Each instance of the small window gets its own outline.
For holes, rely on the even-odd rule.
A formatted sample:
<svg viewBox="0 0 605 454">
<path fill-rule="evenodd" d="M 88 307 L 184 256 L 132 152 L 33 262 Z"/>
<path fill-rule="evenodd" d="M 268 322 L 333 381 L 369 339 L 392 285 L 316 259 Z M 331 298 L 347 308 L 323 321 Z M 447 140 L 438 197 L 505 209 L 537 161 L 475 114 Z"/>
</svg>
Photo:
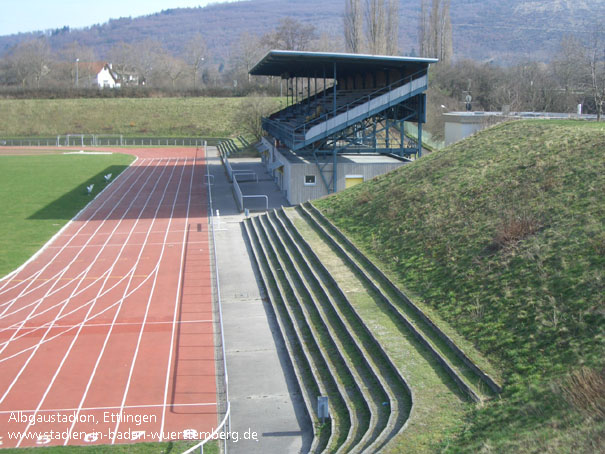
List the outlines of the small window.
<svg viewBox="0 0 605 454">
<path fill-rule="evenodd" d="M 304 185 L 307 186 L 311 186 L 316 185 L 316 176 L 314 175 L 305 175 L 304 180 Z"/>
</svg>

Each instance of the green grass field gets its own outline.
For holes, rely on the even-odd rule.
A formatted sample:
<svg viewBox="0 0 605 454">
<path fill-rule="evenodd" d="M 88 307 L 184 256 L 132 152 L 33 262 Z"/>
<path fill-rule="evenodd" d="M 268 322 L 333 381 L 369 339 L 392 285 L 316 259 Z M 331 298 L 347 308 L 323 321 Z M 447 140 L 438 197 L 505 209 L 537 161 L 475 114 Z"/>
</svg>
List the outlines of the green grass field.
<svg viewBox="0 0 605 454">
<path fill-rule="evenodd" d="M 106 186 L 103 175 L 112 173 L 114 178 L 134 160 L 134 156 L 121 154 L 80 156 L 76 155 L 54 155 L 35 156 L 0 156 L 0 211 L 2 218 L 0 225 L 0 277 L 5 275 L 19 266 L 30 257 Z M 94 184 L 93 195 L 87 196 L 85 187 L 90 184 Z"/>
<path fill-rule="evenodd" d="M 420 304 L 453 327 L 499 368 L 505 384 L 501 398 L 471 412 L 463 430 L 435 445 L 435 452 L 462 453 L 596 453 L 605 449 L 605 320 L 603 306 L 605 271 L 605 125 L 596 123 L 531 121 L 499 125 L 405 167 L 344 192 L 315 203 Z"/>
<path fill-rule="evenodd" d="M 118 98 L 116 99 L 53 99 L 3 100 L 0 104 L 0 138 L 25 137 L 49 137 L 71 133 L 88 134 L 119 134 L 134 136 L 148 135 L 157 136 L 228 137 L 242 133 L 236 118 L 247 98 Z M 269 98 L 277 103 L 280 98 Z"/>
</svg>

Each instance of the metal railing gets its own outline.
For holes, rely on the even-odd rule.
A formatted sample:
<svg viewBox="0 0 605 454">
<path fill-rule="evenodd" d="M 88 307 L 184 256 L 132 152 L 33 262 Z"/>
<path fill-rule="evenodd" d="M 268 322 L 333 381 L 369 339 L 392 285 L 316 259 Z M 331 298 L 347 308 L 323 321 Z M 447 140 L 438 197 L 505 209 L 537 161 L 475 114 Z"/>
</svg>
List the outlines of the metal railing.
<svg viewBox="0 0 605 454">
<path fill-rule="evenodd" d="M 227 435 L 230 435 L 231 429 L 231 419 L 229 393 L 229 382 L 225 346 L 223 323 L 222 303 L 220 289 L 219 265 L 218 264 L 214 223 L 214 212 L 212 198 L 212 185 L 208 184 L 208 195 L 210 216 L 209 223 L 211 231 L 213 245 L 212 250 L 215 266 L 215 274 L 218 312 L 221 340 L 221 351 L 223 358 L 223 368 L 225 387 L 225 398 L 226 404 L 225 415 L 217 427 L 208 438 L 204 439 L 198 444 L 186 450 L 181 454 L 189 454 L 198 449 L 201 454 L 203 454 L 205 444 L 218 438 L 224 440 L 224 453 L 227 454 L 227 442 L 228 436 L 219 437 L 220 432 L 226 428 Z M 212 176 L 209 171 L 207 154 L 205 158 L 207 172 L 206 179 L 209 182 Z M 207 147 L 205 143 L 204 148 L 205 154 L 207 151 Z"/>
<path fill-rule="evenodd" d="M 424 80 L 428 77 L 426 70 L 422 70 L 405 77 L 384 87 L 375 90 L 343 105 L 303 123 L 294 128 L 286 126 L 278 120 L 267 118 L 262 119 L 263 128 L 272 135 L 280 138 L 289 143 L 287 144 L 294 148 L 297 142 L 304 143 L 308 131 L 312 128 L 333 119 L 342 114 L 355 108 L 361 107 L 361 105 L 366 104 L 379 97 L 411 83 L 415 80 Z M 426 87 L 427 81 L 422 86 Z"/>
<path fill-rule="evenodd" d="M 243 212 L 245 208 L 244 205 L 244 199 L 261 199 L 265 200 L 265 211 L 268 211 L 268 196 L 264 194 L 248 195 L 243 195 L 241 189 L 237 180 L 237 176 L 235 173 L 233 176 L 233 186 L 236 197 L 236 201 L 238 205 L 240 212 Z M 258 183 L 258 177 L 257 180 Z"/>
<path fill-rule="evenodd" d="M 110 146 L 120 147 L 135 146 L 169 147 L 192 146 L 200 147 L 205 143 L 215 144 L 224 139 L 212 138 L 188 137 L 165 137 L 160 136 L 150 137 L 139 136 L 127 137 L 120 135 L 94 134 L 69 134 L 50 137 L 26 137 L 0 138 L 0 146 L 25 147 L 43 146 L 48 147 L 81 146 L 81 147 Z"/>
</svg>

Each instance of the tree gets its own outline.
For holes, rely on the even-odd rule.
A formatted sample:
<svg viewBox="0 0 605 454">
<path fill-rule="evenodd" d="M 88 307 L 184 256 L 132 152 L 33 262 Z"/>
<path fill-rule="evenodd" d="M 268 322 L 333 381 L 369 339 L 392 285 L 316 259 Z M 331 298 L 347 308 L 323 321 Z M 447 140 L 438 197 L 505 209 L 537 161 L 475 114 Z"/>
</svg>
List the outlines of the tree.
<svg viewBox="0 0 605 454">
<path fill-rule="evenodd" d="M 279 103 L 276 101 L 261 95 L 254 94 L 244 99 L 238 112 L 236 118 L 237 123 L 240 129 L 245 133 L 252 134 L 258 141 L 262 136 L 262 117 L 267 116 L 279 108 Z"/>
<path fill-rule="evenodd" d="M 602 24 L 596 23 L 585 46 L 578 39 L 572 36 L 567 36 L 561 41 L 560 48 L 552 63 L 552 71 L 556 80 L 565 92 L 566 98 L 578 101 L 588 98 L 593 107 L 599 122 L 602 116 L 605 100 L 605 52 L 604 33 Z"/>
<path fill-rule="evenodd" d="M 178 58 L 166 52 L 165 52 L 158 56 L 157 60 L 158 66 L 162 69 L 155 72 L 155 81 L 163 86 L 169 86 L 174 91 L 177 87 L 177 82 L 182 79 L 187 70 L 187 64 L 180 58 Z"/>
<path fill-rule="evenodd" d="M 429 8 L 429 0 L 422 0 L 421 5 L 421 12 L 419 22 L 419 41 L 420 55 L 423 57 L 436 57 L 441 61 L 447 63 L 451 61 L 453 54 L 452 29 L 450 14 L 450 0 L 432 0 Z"/>
<path fill-rule="evenodd" d="M 312 42 L 316 37 L 316 28 L 312 25 L 308 25 L 289 17 L 280 20 L 277 26 L 273 31 L 266 34 L 261 38 L 261 43 L 271 49 L 291 50 L 298 51 L 304 51 L 308 50 Z"/>
<path fill-rule="evenodd" d="M 597 121 L 601 121 L 605 100 L 605 41 L 604 37 L 605 31 L 602 23 L 597 23 L 594 27 L 586 53 L 587 57 L 588 71 L 588 85 L 589 91 L 595 106 L 597 117 Z"/>
<path fill-rule="evenodd" d="M 344 32 L 346 51 L 353 53 L 361 53 L 365 51 L 365 47 L 363 41 L 363 15 L 361 3 L 361 0 L 345 0 L 345 11 L 343 17 Z"/>
<path fill-rule="evenodd" d="M 399 38 L 398 34 L 399 26 L 399 4 L 398 0 L 388 0 L 386 15 L 386 28 L 385 32 L 386 44 L 386 55 L 395 55 L 399 54 Z"/>
<path fill-rule="evenodd" d="M 49 74 L 51 70 L 51 54 L 50 47 L 45 37 L 22 42 L 13 49 L 11 56 L 11 67 L 15 76 L 24 89 L 28 79 L 34 79 L 37 88 L 40 88 L 40 83 L 43 77 Z"/>
<path fill-rule="evenodd" d="M 254 64 L 258 62 L 265 50 L 265 48 L 261 45 L 259 37 L 247 32 L 242 32 L 240 35 L 238 40 L 232 48 L 232 52 L 231 61 L 237 75 L 246 79 L 249 84 L 251 80 L 249 72 L 252 68 Z"/>
<path fill-rule="evenodd" d="M 200 33 L 196 33 L 189 41 L 185 47 L 185 60 L 189 66 L 192 74 L 193 89 L 197 88 L 198 75 L 204 63 L 204 61 L 208 59 L 208 51 L 205 39 L 203 37 Z"/>
<path fill-rule="evenodd" d="M 345 43 L 347 51 L 355 53 L 368 52 L 372 54 L 395 55 L 399 52 L 398 26 L 399 22 L 398 9 L 399 0 L 365 0 L 362 5 L 361 0 L 346 0 L 343 18 Z"/>
<path fill-rule="evenodd" d="M 67 82 L 68 86 L 72 87 L 76 87 L 76 75 L 78 80 L 78 86 L 90 86 L 94 75 L 94 68 L 97 57 L 95 51 L 91 48 L 80 44 L 74 41 L 70 43 L 60 50 L 59 57 L 70 64 L 62 65 L 63 73 L 60 77 Z"/>
<path fill-rule="evenodd" d="M 368 50 L 371 54 L 380 55 L 386 54 L 387 43 L 386 42 L 386 14 L 384 4 L 384 0 L 367 0 L 366 3 L 365 13 L 366 25 L 366 38 L 368 45 Z"/>
</svg>

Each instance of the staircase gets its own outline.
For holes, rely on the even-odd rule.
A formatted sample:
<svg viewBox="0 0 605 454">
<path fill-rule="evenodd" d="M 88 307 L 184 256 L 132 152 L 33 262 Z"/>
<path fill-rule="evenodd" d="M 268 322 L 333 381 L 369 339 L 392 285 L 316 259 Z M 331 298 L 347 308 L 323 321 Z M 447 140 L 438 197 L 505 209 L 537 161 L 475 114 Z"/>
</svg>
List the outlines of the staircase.
<svg viewBox="0 0 605 454">
<path fill-rule="evenodd" d="M 258 266 L 268 291 L 274 311 L 289 351 L 293 353 L 293 362 L 309 414 L 318 424 L 315 401 L 318 395 L 329 395 L 331 423 L 320 430 L 313 444 L 312 453 L 376 453 L 403 428 L 411 407 L 411 394 L 405 381 L 382 348 L 372 335 L 339 288 L 293 226 L 283 211 L 245 220 L 245 228 L 250 240 Z"/>
<path fill-rule="evenodd" d="M 342 268 L 341 261 L 355 275 L 356 287 L 363 286 L 377 311 L 382 311 L 420 351 L 426 351 L 433 367 L 442 371 L 463 396 L 472 401 L 483 401 L 500 392 L 500 387 L 468 358 L 465 353 L 371 263 L 331 224 L 310 203 L 286 211 L 282 209 L 244 220 L 244 227 L 288 352 L 309 414 L 316 427 L 311 453 L 378 453 L 403 432 L 416 410 L 413 388 L 403 376 L 401 365 L 394 362 L 393 353 L 379 339 L 380 326 L 375 326 L 360 313 L 358 302 L 351 303 L 346 285 L 334 270 Z M 330 246 L 332 257 L 323 253 L 322 260 L 308 242 L 308 232 L 303 235 L 297 226 L 311 230 Z M 321 395 L 330 397 L 330 420 L 322 426 L 317 415 L 317 397 Z"/>
<path fill-rule="evenodd" d="M 405 101 L 425 91 L 428 87 L 428 75 L 424 71 L 407 77 L 382 88 L 374 90 L 337 90 L 335 95 L 330 88 L 292 106 L 287 107 L 268 118 L 263 118 L 262 123 L 263 127 L 268 133 L 277 138 L 292 150 L 296 151 L 327 137 L 373 115 L 377 114 Z"/>
</svg>

